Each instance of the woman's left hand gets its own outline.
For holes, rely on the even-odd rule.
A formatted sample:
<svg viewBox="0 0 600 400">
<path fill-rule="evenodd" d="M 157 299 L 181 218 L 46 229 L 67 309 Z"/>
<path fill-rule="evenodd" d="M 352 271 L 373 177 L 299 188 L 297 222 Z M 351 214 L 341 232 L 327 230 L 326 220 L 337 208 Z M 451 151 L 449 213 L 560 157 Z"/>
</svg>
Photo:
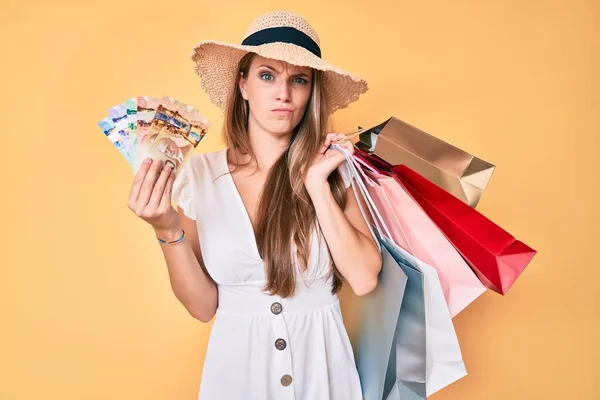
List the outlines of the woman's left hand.
<svg viewBox="0 0 600 400">
<path fill-rule="evenodd" d="M 344 162 L 346 161 L 345 156 L 339 151 L 335 149 L 329 149 L 330 144 L 336 144 L 345 149 L 352 155 L 354 152 L 354 145 L 348 140 L 344 134 L 328 133 L 314 158 L 312 163 L 307 172 L 305 183 L 306 188 L 313 185 L 325 185 L 330 174 Z"/>
</svg>

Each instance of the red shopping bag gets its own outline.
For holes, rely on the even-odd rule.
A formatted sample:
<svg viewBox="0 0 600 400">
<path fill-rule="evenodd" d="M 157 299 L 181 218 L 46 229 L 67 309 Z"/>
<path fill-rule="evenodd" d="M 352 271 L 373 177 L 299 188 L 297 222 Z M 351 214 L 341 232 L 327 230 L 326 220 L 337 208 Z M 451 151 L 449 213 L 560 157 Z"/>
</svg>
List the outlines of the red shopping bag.
<svg viewBox="0 0 600 400">
<path fill-rule="evenodd" d="M 535 255 L 537 251 L 518 240 L 476 210 L 417 173 L 405 165 L 391 167 L 392 172 L 399 181 L 405 185 L 415 199 L 469 264 L 483 284 L 490 289 L 504 295 L 512 285 Z"/>
</svg>

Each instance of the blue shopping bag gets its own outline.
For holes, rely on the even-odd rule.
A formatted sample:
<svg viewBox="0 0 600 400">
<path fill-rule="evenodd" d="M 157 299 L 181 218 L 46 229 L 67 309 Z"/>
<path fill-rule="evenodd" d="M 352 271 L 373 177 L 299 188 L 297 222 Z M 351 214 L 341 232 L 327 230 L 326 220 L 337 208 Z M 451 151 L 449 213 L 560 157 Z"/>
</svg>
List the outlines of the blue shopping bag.
<svg viewBox="0 0 600 400">
<path fill-rule="evenodd" d="M 386 227 L 346 151 L 338 147 L 346 157 L 348 172 L 351 177 L 352 187 L 363 216 L 382 254 L 383 263 L 377 286 L 372 292 L 361 298 L 360 317 L 361 321 L 356 340 L 355 358 L 365 400 L 403 399 L 408 400 L 426 399 L 426 360 L 425 303 L 422 273 L 402 255 L 394 244 Z M 359 192 L 365 201 L 370 219 L 366 215 L 359 197 Z"/>
<path fill-rule="evenodd" d="M 360 315 L 360 322 L 355 342 L 355 358 L 362 388 L 364 400 L 383 400 L 385 382 L 390 356 L 395 353 L 394 337 L 407 282 L 407 277 L 393 257 L 377 238 L 381 250 L 383 263 L 376 288 L 368 294 L 359 298 L 360 307 L 358 311 Z"/>
<path fill-rule="evenodd" d="M 394 334 L 394 339 L 386 372 L 385 383 L 383 395 L 380 399 L 393 400 L 420 400 L 426 398 L 426 324 L 423 276 L 420 271 L 398 252 L 397 247 L 390 239 L 383 237 L 382 244 L 397 263 L 399 267 L 407 276 L 407 283 Z"/>
</svg>

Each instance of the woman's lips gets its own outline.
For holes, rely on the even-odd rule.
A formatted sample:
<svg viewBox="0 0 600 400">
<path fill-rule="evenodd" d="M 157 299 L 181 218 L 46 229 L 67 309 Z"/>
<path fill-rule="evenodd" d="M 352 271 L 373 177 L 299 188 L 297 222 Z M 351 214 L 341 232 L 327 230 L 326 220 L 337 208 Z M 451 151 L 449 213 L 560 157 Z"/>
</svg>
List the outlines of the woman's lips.
<svg viewBox="0 0 600 400">
<path fill-rule="evenodd" d="M 289 109 L 275 109 L 271 111 L 275 113 L 275 114 L 282 115 L 288 115 L 292 114 L 292 111 Z"/>
</svg>

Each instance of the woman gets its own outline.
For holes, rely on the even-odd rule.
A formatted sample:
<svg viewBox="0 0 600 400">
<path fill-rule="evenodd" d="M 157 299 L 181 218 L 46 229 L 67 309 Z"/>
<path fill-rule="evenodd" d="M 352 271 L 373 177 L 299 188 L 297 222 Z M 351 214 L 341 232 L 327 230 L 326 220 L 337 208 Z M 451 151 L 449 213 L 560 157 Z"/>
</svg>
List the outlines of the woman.
<svg viewBox="0 0 600 400">
<path fill-rule="evenodd" d="M 274 12 L 255 19 L 241 46 L 210 42 L 197 44 L 193 58 L 203 86 L 213 102 L 224 110 L 225 150 L 193 155 L 174 180 L 170 168 L 146 162 L 137 173 L 129 202 L 131 209 L 154 227 L 165 257 L 173 291 L 192 316 L 206 323 L 215 318 L 207 350 L 199 396 L 199 400 L 275 399 L 346 400 L 363 399 L 350 342 L 343 323 L 337 294 L 344 279 L 358 296 L 366 294 L 375 287 L 382 260 L 351 190 L 342 152 L 328 148 L 334 142 L 352 153 L 353 145 L 342 135 L 326 133 L 329 114 L 358 98 L 367 88 L 365 82 L 322 61 L 316 33 L 303 18 L 287 12 Z M 177 213 L 171 206 L 171 193 L 179 206 Z"/>
</svg>

